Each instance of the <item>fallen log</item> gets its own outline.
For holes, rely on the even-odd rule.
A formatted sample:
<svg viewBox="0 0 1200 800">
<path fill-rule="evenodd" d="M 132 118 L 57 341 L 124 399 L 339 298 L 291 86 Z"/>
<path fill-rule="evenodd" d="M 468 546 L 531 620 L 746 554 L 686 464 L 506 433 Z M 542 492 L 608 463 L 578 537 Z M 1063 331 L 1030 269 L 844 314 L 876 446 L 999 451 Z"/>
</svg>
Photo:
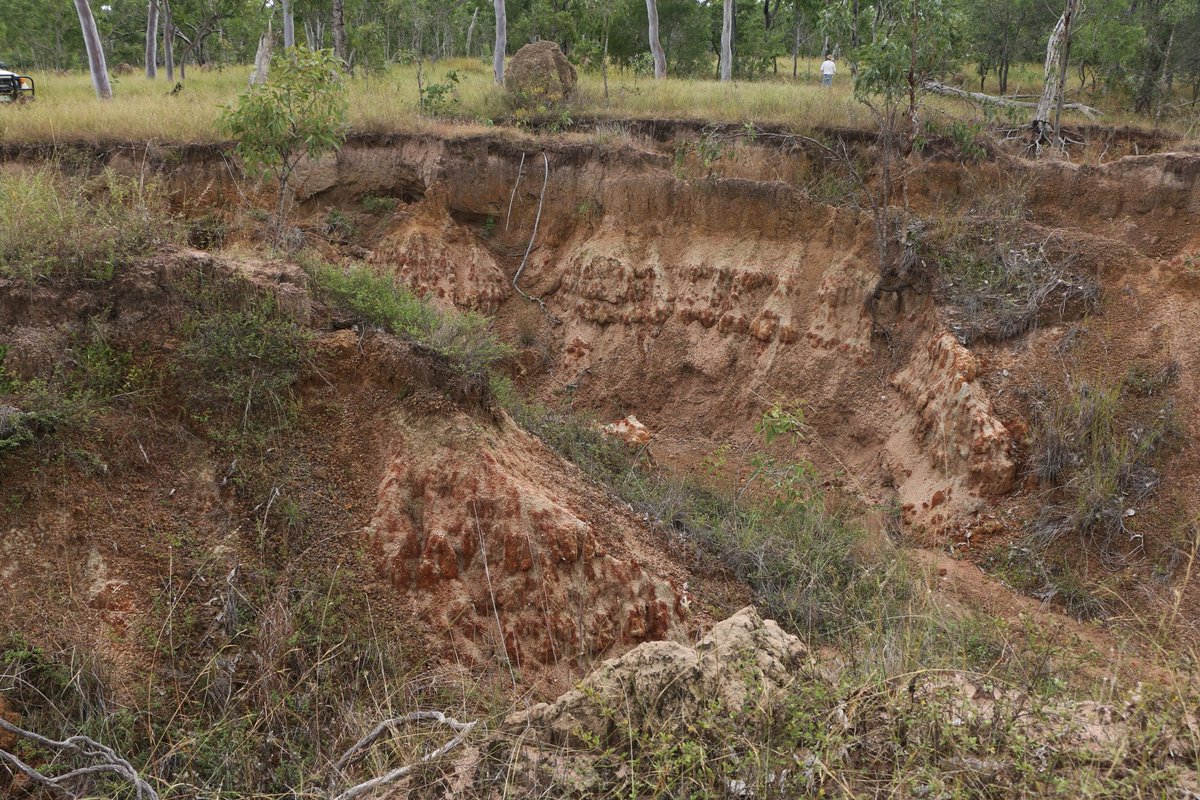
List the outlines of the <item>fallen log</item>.
<svg viewBox="0 0 1200 800">
<path fill-rule="evenodd" d="M 1035 109 L 1039 108 L 1039 103 L 989 95 L 983 93 L 967 91 L 935 81 L 925 80 L 922 86 L 929 92 L 940 95 L 953 97 L 985 105 L 992 105 L 1006 107 Z M 1078 111 L 1089 119 L 1095 119 L 1102 115 L 1098 109 L 1081 103 L 1065 103 L 1062 108 Z"/>
</svg>

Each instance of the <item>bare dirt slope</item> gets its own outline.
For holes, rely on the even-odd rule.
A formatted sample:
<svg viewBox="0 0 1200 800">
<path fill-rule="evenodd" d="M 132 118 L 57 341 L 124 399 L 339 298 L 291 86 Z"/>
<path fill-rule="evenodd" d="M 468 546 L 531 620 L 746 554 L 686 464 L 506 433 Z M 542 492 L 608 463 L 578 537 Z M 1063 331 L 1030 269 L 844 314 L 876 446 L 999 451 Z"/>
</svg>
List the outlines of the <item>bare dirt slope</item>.
<svg viewBox="0 0 1200 800">
<path fill-rule="evenodd" d="M 598 658 L 645 640 L 689 636 L 692 627 L 710 624 L 701 610 L 689 614 L 685 589 L 694 561 L 507 418 L 480 384 L 468 382 L 436 357 L 383 334 L 330 331 L 327 311 L 306 292 L 304 274 L 289 263 L 223 259 L 187 250 L 160 255 L 121 272 L 107 288 L 29 288 L 15 281 L 0 284 L 5 366 L 18 379 L 48 378 L 58 358 L 79 358 L 79 337 L 99 324 L 107 346 L 137 353 L 138 363 L 161 383 L 154 406 L 116 405 L 85 436 L 4 455 L 5 534 L 0 541 L 0 574 L 8 591 L 1 612 L 5 629 L 34 643 L 81 648 L 115 669 L 114 684 L 133 691 L 158 670 L 181 670 L 211 647 L 222 650 L 225 603 L 254 605 L 284 587 L 331 591 L 329 580 L 393 619 L 422 654 L 472 670 L 511 661 L 522 686 L 550 692 Z M 244 450 L 208 438 L 171 363 L 181 344 L 193 281 L 245 280 L 244 292 L 271 295 L 311 333 L 311 360 L 298 387 L 295 425 L 262 450 Z"/>
<path fill-rule="evenodd" d="M 1161 554 L 1181 545 L 1177 531 L 1196 516 L 1195 385 L 1199 355 L 1194 335 L 1200 157 L 1188 152 L 1129 157 L 1101 165 L 1031 164 L 1006 158 L 972 167 L 937 157 L 920 164 L 911 180 L 912 204 L 924 214 L 960 210 L 1012 192 L 1042 242 L 1101 284 L 1102 307 L 1045 315 L 1034 332 L 1000 344 L 978 341 L 967 347 L 956 338 L 934 296 L 918 287 L 882 297 L 873 314 L 863 300 L 879 282 L 869 218 L 850 207 L 818 202 L 794 182 L 815 168 L 803 153 L 782 153 L 769 146 L 746 146 L 708 172 L 653 145 L 546 144 L 536 149 L 499 138 L 405 139 L 386 147 L 349 147 L 337 160 L 306 173 L 302 191 L 314 211 L 377 193 L 406 199 L 390 214 L 364 220 L 364 241 L 373 264 L 448 302 L 497 314 L 503 330 L 521 346 L 521 383 L 542 395 L 615 419 L 634 412 L 655 433 L 654 452 L 687 467 L 727 441 L 746 443 L 760 412 L 777 399 L 803 404 L 815 435 L 804 455 L 881 506 L 897 504 L 917 541 L 987 550 L 1010 542 L 1038 507 L 1041 490 L 1025 481 L 1024 460 L 1031 427 L 1030 396 L 1075 382 L 1119 383 L 1126 372 L 1177 363 L 1181 378 L 1170 393 L 1183 434 L 1168 459 L 1163 489 L 1132 525 L 1147 551 Z M 522 264 L 519 288 L 545 302 L 546 314 L 513 290 L 512 281 Z"/>
</svg>

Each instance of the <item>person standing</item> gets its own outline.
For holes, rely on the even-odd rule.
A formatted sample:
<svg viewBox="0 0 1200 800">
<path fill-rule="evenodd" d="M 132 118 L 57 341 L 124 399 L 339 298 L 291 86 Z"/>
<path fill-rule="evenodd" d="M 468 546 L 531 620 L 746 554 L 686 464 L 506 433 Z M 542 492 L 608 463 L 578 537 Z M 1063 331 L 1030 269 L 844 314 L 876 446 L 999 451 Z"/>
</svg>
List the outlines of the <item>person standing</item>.
<svg viewBox="0 0 1200 800">
<path fill-rule="evenodd" d="M 824 87 L 832 87 L 833 78 L 837 68 L 832 56 L 827 54 L 826 58 L 820 67 L 821 77 L 821 85 Z"/>
</svg>

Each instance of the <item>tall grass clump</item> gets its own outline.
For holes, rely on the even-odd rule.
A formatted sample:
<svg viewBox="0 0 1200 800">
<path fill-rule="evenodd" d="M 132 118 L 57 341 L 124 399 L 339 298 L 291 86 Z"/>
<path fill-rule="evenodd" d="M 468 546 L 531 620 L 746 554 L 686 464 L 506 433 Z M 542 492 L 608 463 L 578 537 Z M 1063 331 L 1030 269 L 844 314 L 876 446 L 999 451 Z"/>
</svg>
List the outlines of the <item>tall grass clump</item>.
<svg viewBox="0 0 1200 800">
<path fill-rule="evenodd" d="M 499 361 L 511 354 L 511 349 L 496 337 L 487 318 L 475 313 L 440 309 L 427 300 L 418 297 L 393 277 L 382 275 L 361 264 L 340 267 L 317 260 L 308 260 L 305 265 L 315 292 L 339 313 L 347 317 L 344 322 L 382 330 L 426 347 L 445 358 L 460 371 L 468 375 L 484 375 Z"/>
<path fill-rule="evenodd" d="M 219 290 L 204 292 L 205 301 L 186 317 L 181 328 L 181 342 L 174 366 L 196 418 L 210 425 L 210 433 L 236 441 L 247 435 L 259 438 L 288 426 L 293 415 L 293 388 L 307 357 L 309 336 L 271 297 L 257 297 L 249 293 L 231 294 Z"/>
<path fill-rule="evenodd" d="M 104 282 L 110 280 L 122 264 L 145 253 L 151 246 L 174 239 L 179 231 L 156 186 L 106 170 L 92 177 L 68 176 L 51 164 L 30 172 L 0 173 L 0 206 L 6 219 L 0 229 L 0 277 L 15 277 L 30 283 L 59 280 Z"/>
<path fill-rule="evenodd" d="M 1155 492 L 1161 480 L 1155 462 L 1175 429 L 1171 402 L 1133 404 L 1129 390 L 1139 392 L 1139 384 L 1128 378 L 1115 384 L 1101 385 L 1082 380 L 1072 381 L 1062 395 L 1040 399 L 1035 407 L 1035 425 L 1029 467 L 1033 475 L 1052 490 L 1054 497 L 1035 525 L 1033 542 L 1040 550 L 1074 533 L 1083 548 L 1110 561 L 1120 559 L 1128 550 L 1141 550 L 1141 536 L 1131 529 L 1139 507 Z"/>
</svg>

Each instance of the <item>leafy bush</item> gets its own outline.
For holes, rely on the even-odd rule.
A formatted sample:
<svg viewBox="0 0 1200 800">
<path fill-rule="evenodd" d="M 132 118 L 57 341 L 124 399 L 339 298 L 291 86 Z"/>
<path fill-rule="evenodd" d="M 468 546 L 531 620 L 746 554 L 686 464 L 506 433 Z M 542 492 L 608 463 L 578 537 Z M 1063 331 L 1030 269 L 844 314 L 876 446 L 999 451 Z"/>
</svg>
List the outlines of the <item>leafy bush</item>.
<svg viewBox="0 0 1200 800">
<path fill-rule="evenodd" d="M 276 225 L 282 230 L 288 185 L 293 171 L 303 158 L 317 159 L 338 149 L 345 137 L 348 103 L 339 59 L 329 50 L 314 51 L 301 46 L 288 49 L 273 60 L 267 82 L 251 87 L 239 97 L 236 106 L 226 108 L 221 119 L 221 128 L 237 141 L 237 152 L 249 173 L 274 176 L 278 183 Z"/>
<path fill-rule="evenodd" d="M 107 170 L 92 178 L 71 177 L 59 172 L 51 165 L 32 172 L 0 173 L 0 206 L 6 219 L 0 229 L 0 277 L 17 277 L 29 283 L 55 279 L 109 281 L 122 264 L 144 254 L 156 244 L 178 239 L 179 227 L 168 213 L 156 185 L 143 183 Z"/>
<path fill-rule="evenodd" d="M 319 261 L 310 261 L 306 267 L 317 294 L 335 307 L 353 316 L 356 322 L 381 329 L 424 345 L 450 360 L 462 372 L 473 375 L 484 373 L 498 361 L 511 354 L 511 349 L 496 338 L 486 317 L 470 312 L 443 311 L 415 295 L 392 278 L 378 274 L 362 265 L 341 268 Z"/>
<path fill-rule="evenodd" d="M 366 212 L 373 214 L 380 214 L 394 211 L 398 204 L 398 200 L 394 197 L 370 194 L 361 197 L 360 203 Z"/>
<path fill-rule="evenodd" d="M 447 116 L 456 110 L 459 101 L 457 89 L 460 79 L 457 70 L 451 70 L 447 73 L 444 81 L 431 82 L 426 84 L 421 81 L 421 72 L 418 71 L 419 106 L 422 113 L 431 117 Z"/>
</svg>

